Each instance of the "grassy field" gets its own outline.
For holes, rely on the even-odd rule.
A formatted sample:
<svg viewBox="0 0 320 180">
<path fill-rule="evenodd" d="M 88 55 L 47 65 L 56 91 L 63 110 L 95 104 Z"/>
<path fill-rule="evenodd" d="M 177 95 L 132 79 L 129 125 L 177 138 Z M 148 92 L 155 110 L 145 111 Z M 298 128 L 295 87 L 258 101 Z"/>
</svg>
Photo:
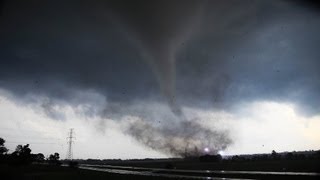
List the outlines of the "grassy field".
<svg viewBox="0 0 320 180">
<path fill-rule="evenodd" d="M 113 165 L 144 167 L 163 168 L 169 163 L 173 164 L 178 169 L 192 169 L 229 170 L 261 171 L 280 171 L 313 172 L 320 172 L 319 169 L 320 165 L 318 161 L 314 160 L 275 161 L 243 162 L 227 162 L 205 163 L 190 161 L 183 161 L 179 160 L 173 161 L 158 161 L 154 160 L 152 161 L 124 161 L 116 163 L 113 163 Z M 33 165 L 17 167 L 5 165 L 0 165 L 0 175 L 1 179 L 35 180 L 51 180 L 88 179 L 92 180 L 101 179 L 121 179 L 165 179 L 162 177 L 154 177 L 134 175 L 128 175 L 114 174 L 80 169 L 74 168 L 54 166 L 44 165 Z M 248 178 L 247 176 L 243 176 L 243 178 Z M 267 176 L 263 178 L 268 179 L 268 176 Z M 242 177 L 237 175 L 236 177 Z M 274 180 L 274 177 L 270 178 Z M 300 179 L 298 176 L 296 179 Z"/>
<path fill-rule="evenodd" d="M 16 180 L 71 180 L 69 179 L 78 180 L 107 180 L 118 179 L 122 180 L 133 179 L 155 179 L 153 180 L 163 179 L 163 178 L 132 175 L 111 174 L 109 173 L 92 171 L 79 169 L 75 169 L 67 167 L 48 166 L 44 165 L 33 165 L 21 167 L 13 167 L 5 165 L 0 165 L 0 179 L 7 180 L 11 180 L 9 179 Z"/>
<path fill-rule="evenodd" d="M 256 171 L 276 171 L 299 172 L 320 172 L 320 160 L 285 160 L 263 161 L 256 161 L 234 162 L 228 161 L 220 162 L 216 162 L 206 163 L 195 161 L 158 161 L 128 161 L 109 163 L 110 165 L 133 166 L 140 167 L 161 168 L 165 168 L 168 164 L 172 164 L 176 169 L 182 169 L 205 170 L 227 170 Z"/>
</svg>

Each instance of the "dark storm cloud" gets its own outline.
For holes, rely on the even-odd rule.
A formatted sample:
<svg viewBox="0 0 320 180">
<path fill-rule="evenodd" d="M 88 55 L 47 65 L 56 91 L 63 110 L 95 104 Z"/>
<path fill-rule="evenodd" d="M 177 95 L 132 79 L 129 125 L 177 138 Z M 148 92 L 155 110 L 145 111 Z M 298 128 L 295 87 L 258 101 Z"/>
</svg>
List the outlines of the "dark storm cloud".
<svg viewBox="0 0 320 180">
<path fill-rule="evenodd" d="M 207 22 L 202 28 L 206 32 L 198 36 L 180 55 L 177 66 L 178 67 L 177 82 L 178 91 L 183 95 L 183 101 L 192 104 L 202 105 L 202 107 L 214 106 L 224 109 L 233 109 L 240 102 L 249 102 L 259 100 L 267 100 L 292 103 L 296 105 L 297 112 L 307 115 L 314 115 L 320 113 L 319 105 L 316 105 L 319 100 L 320 81 L 319 60 L 320 54 L 317 49 L 320 44 L 320 37 L 318 33 L 320 29 L 320 17 L 319 10 L 311 3 L 304 1 L 289 2 L 285 1 L 240 1 L 227 2 L 216 5 L 217 9 L 206 13 Z M 186 85 L 192 84 L 192 87 Z"/>
<path fill-rule="evenodd" d="M 10 0 L 0 2 L 0 87 L 11 92 L 16 100 L 26 103 L 38 103 L 47 115 L 56 119 L 63 119 L 64 115 L 58 112 L 60 104 L 68 104 L 85 109 L 85 113 L 91 115 L 99 114 L 107 118 L 119 118 L 126 115 L 134 115 L 146 120 L 147 125 L 158 116 L 167 120 L 166 126 L 158 131 L 164 135 L 170 125 L 169 121 L 182 121 L 176 117 L 172 117 L 169 110 L 159 110 L 158 115 L 150 115 L 153 110 L 146 111 L 149 102 L 168 103 L 173 113 L 183 116 L 179 105 L 194 107 L 215 108 L 230 111 L 242 102 L 249 102 L 259 100 L 269 100 L 296 104 L 298 112 L 308 115 L 319 114 L 320 90 L 320 57 L 318 47 L 320 47 L 320 18 L 318 5 L 309 1 L 269 1 L 247 0 L 214 1 L 188 0 L 184 1 L 172 0 L 152 1 L 148 0 L 127 1 L 123 0 L 103 1 L 56 1 L 32 0 L 28 1 Z M 188 120 L 179 125 L 184 128 L 175 130 L 175 136 L 183 139 L 189 136 L 189 132 L 179 130 L 198 127 Z M 126 131 L 147 145 L 139 136 L 145 132 L 133 126 Z M 230 141 L 227 135 L 223 135 L 220 146 L 216 144 L 216 151 L 225 148 Z M 206 134 L 192 134 L 196 137 L 205 137 Z M 209 133 L 224 133 L 212 129 Z M 167 152 L 168 145 L 159 148 Z M 146 139 L 151 142 L 156 139 Z M 162 136 L 165 140 L 169 136 Z"/>
<path fill-rule="evenodd" d="M 1 39 L 1 82 L 13 88 L 18 93 L 25 93 L 24 89 L 20 92 L 19 89 L 28 86 L 31 91 L 36 90 L 42 91 L 61 98 L 69 94 L 63 89 L 56 91 L 55 87 L 60 86 L 59 83 L 68 87 L 87 88 L 93 88 L 104 93 L 105 91 L 113 95 L 109 97 L 123 97 L 127 93 L 137 94 L 142 91 L 142 86 L 147 85 L 151 90 L 156 89 L 151 72 L 146 64 L 141 63 L 139 54 L 133 45 L 128 44 L 126 40 L 117 31 L 106 18 L 100 17 L 102 12 L 96 12 L 84 3 L 53 1 L 9 1 L 5 3 L 4 14 L 2 18 Z M 21 83 L 23 87 L 15 87 Z M 130 95 L 124 98 L 130 98 Z"/>
</svg>

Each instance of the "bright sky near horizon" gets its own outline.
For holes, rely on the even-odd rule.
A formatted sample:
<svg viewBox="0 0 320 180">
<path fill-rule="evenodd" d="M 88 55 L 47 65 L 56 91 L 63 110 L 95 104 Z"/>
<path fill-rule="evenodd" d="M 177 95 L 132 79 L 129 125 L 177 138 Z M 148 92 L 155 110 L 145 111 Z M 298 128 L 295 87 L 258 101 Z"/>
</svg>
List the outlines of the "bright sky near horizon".
<svg viewBox="0 0 320 180">
<path fill-rule="evenodd" d="M 107 119 L 103 120 L 99 118 L 87 118 L 76 113 L 70 106 L 63 107 L 67 115 L 66 120 L 58 121 L 50 118 L 31 106 L 27 106 L 15 103 L 2 93 L 0 97 L 0 136 L 6 140 L 6 145 L 12 152 L 18 144 L 25 144 L 29 143 L 33 153 L 41 152 L 47 155 L 58 151 L 63 159 L 66 155 L 67 149 L 67 135 L 70 127 L 75 129 L 74 158 L 82 158 L 115 159 L 147 158 L 149 157 L 156 158 L 169 157 L 139 143 L 131 137 L 122 133 L 121 126 L 115 120 Z M 183 109 L 189 116 L 200 117 L 205 120 L 202 123 L 208 126 L 219 126 L 230 131 L 234 142 L 223 154 L 271 153 L 272 149 L 281 152 L 282 151 L 316 150 L 320 149 L 320 115 L 307 118 L 296 114 L 292 105 L 265 101 L 248 104 L 244 104 L 241 109 L 235 114 L 229 114 L 225 112 L 215 112 L 208 110 L 203 110 L 188 108 Z"/>
</svg>

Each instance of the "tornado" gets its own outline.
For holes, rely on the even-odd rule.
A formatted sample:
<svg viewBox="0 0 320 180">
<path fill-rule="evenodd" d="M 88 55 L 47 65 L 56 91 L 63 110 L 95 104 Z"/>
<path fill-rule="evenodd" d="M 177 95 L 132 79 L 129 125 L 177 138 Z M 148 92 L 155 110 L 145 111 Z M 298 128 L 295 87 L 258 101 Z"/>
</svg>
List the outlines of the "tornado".
<svg viewBox="0 0 320 180">
<path fill-rule="evenodd" d="M 173 113 L 182 117 L 182 112 L 176 100 L 177 99 L 175 91 L 176 77 L 176 55 L 186 41 L 190 39 L 200 21 L 203 7 L 204 7 L 205 1 L 201 0 L 157 0 L 154 1 L 144 0 L 131 1 L 122 0 L 118 1 L 109 1 L 109 7 L 115 18 L 121 26 L 139 47 L 142 57 L 151 67 L 158 81 L 161 91 L 166 98 L 169 105 Z"/>
<path fill-rule="evenodd" d="M 138 48 L 144 61 L 149 64 L 159 84 L 162 93 L 166 99 L 171 111 L 177 118 L 163 119 L 164 124 L 159 126 L 152 120 L 140 117 L 127 123 L 125 128 L 125 132 L 146 146 L 169 155 L 178 156 L 190 156 L 199 155 L 199 149 L 210 148 L 215 153 L 226 148 L 231 142 L 227 132 L 207 128 L 197 123 L 198 119 L 190 119 L 186 118 L 177 100 L 176 87 L 176 59 L 178 53 L 186 42 L 192 38 L 201 23 L 202 16 L 206 1 L 202 0 L 159 0 L 153 1 L 147 0 L 129 1 L 122 0 L 118 1 L 111 1 L 109 5 L 113 16 L 121 28 Z"/>
</svg>

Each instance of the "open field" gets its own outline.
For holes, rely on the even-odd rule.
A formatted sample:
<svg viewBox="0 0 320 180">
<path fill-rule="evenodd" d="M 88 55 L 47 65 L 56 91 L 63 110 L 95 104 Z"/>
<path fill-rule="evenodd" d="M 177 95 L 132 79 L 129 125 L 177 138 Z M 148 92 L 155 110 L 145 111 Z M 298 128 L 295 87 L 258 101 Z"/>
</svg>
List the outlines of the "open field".
<svg viewBox="0 0 320 180">
<path fill-rule="evenodd" d="M 14 179 L 25 180 L 35 180 L 33 179 L 42 180 L 68 180 L 72 179 L 77 180 L 83 180 L 88 179 L 92 180 L 121 179 L 119 180 L 126 179 L 149 179 L 151 178 L 146 176 L 132 175 L 114 174 L 102 172 L 86 170 L 82 169 L 77 169 L 65 167 L 50 166 L 42 165 L 32 165 L 24 167 L 12 167 L 5 165 L 0 165 L 0 173 L 1 179 L 6 180 Z M 157 177 L 153 177 L 150 179 L 164 179 Z"/>
<path fill-rule="evenodd" d="M 267 171 L 284 172 L 282 171 L 291 172 L 320 172 L 320 161 L 315 159 L 313 160 L 308 159 L 304 160 L 284 160 L 262 161 L 253 161 L 233 162 L 229 161 L 215 162 L 207 162 L 207 163 L 196 161 L 185 161 L 175 159 L 177 160 L 157 160 L 135 161 L 126 161 L 112 162 L 106 163 L 110 165 L 123 166 L 143 167 L 150 168 L 165 168 L 169 165 L 174 167 L 176 169 L 199 170 L 218 170 L 241 171 Z"/>
<path fill-rule="evenodd" d="M 84 166 L 80 165 L 80 168 L 71 168 L 63 166 L 33 165 L 17 167 L 5 165 L 0 165 L 0 174 L 3 179 L 50 179 L 54 180 L 73 179 L 88 179 L 92 180 L 97 179 L 186 179 L 190 179 L 212 177 L 219 179 L 220 178 L 234 178 L 257 179 L 284 179 L 288 178 L 293 179 L 315 179 L 319 178 L 319 173 L 317 176 L 301 175 L 287 175 L 281 174 L 281 172 L 319 172 L 319 162 L 315 160 L 275 161 L 243 162 L 213 162 L 207 163 L 191 161 L 184 161 L 176 159 L 177 160 L 158 160 L 136 161 L 125 161 L 109 163 L 114 166 L 95 165 L 90 169 L 90 165 L 86 170 Z M 164 169 L 168 164 L 172 164 L 176 170 Z M 271 172 L 276 173 L 280 171 L 280 174 L 264 173 L 265 172 Z M 200 171 L 202 170 L 212 170 L 210 171 Z M 239 172 L 242 171 L 250 171 L 248 172 Z M 255 171 L 262 171 L 260 172 L 253 172 Z"/>
<path fill-rule="evenodd" d="M 148 168 L 144 168 L 124 166 L 97 165 L 82 165 L 80 168 L 88 169 L 89 170 L 106 172 L 111 173 L 115 173 L 131 175 L 135 175 L 137 174 L 152 177 L 156 176 L 159 177 L 166 177 L 186 179 L 220 179 L 224 178 L 231 179 L 302 179 L 309 180 L 320 179 L 320 173 L 311 173 L 289 172 L 276 172 L 254 171 L 230 171 L 208 170 L 188 170 L 168 169 Z"/>
</svg>

